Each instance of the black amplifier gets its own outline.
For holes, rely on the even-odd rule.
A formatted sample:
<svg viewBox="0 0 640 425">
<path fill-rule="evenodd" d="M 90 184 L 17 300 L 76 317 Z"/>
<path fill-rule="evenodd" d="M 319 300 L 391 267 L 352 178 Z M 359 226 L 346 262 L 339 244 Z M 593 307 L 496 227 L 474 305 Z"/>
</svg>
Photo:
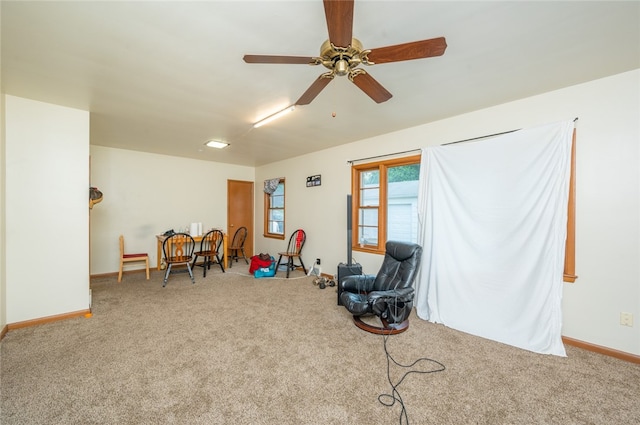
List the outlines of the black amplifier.
<svg viewBox="0 0 640 425">
<path fill-rule="evenodd" d="M 342 291 L 342 282 L 346 277 L 354 275 L 362 275 L 362 267 L 360 264 L 354 263 L 353 264 L 339 263 L 337 267 L 337 286 L 338 290 L 337 301 L 338 305 L 341 305 L 340 298 Z"/>
</svg>

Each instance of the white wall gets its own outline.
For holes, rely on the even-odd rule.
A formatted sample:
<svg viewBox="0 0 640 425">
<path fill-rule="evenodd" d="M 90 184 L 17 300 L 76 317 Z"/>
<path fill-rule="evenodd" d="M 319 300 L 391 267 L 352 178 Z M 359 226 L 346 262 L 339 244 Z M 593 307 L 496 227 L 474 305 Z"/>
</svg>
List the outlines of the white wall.
<svg viewBox="0 0 640 425">
<path fill-rule="evenodd" d="M 413 149 L 578 117 L 577 129 L 577 211 L 576 270 L 579 277 L 575 284 L 565 284 L 563 307 L 564 322 L 562 335 L 634 354 L 640 354 L 640 69 L 618 75 L 385 135 L 360 141 L 309 155 L 256 168 L 256 187 L 260 188 L 263 180 L 275 177 L 286 177 L 286 234 L 298 227 L 305 228 L 308 238 L 303 253 L 304 262 L 309 265 L 318 257 L 322 258 L 322 272 L 335 273 L 337 263 L 346 261 L 346 217 L 345 196 L 350 190 L 350 169 L 347 160 Z M 286 242 L 261 237 L 263 218 L 263 198 L 260 190 L 256 190 L 256 252 L 275 253 L 282 250 Z M 361 263 L 366 274 L 377 272 L 382 256 L 354 252 L 354 259 Z M 634 314 L 635 327 L 624 327 L 619 324 L 619 314 L 624 311 Z M 305 186 L 306 176 L 322 174 L 322 186 L 309 188 Z"/>
<path fill-rule="evenodd" d="M 5 116 L 4 112 L 5 106 L 5 98 L 4 94 L 0 93 L 0 212 L 3 212 L 0 215 L 0 331 L 2 331 L 7 323 L 6 316 L 6 259 L 5 255 L 6 245 L 6 236 L 5 189 L 5 130 Z"/>
<path fill-rule="evenodd" d="M 4 112 L 5 108 L 5 96 L 0 85 L 0 213 L 0 303 L 0 333 L 4 328 L 7 323 L 6 318 L 6 259 L 5 255 L 6 243 L 5 233 L 6 235 L 5 192 L 5 116 Z M 0 64 L 0 81 L 2 81 L 2 68 Z M 2 8 L 0 6 L 0 21 L 1 19 L 1 12 Z"/>
<path fill-rule="evenodd" d="M 193 222 L 203 222 L 203 229 L 214 227 L 227 229 L 227 179 L 254 181 L 254 168 L 234 165 L 96 146 L 91 146 L 91 184 L 103 192 L 103 201 L 95 205 L 91 211 L 91 275 L 115 272 L 119 266 L 118 236 L 124 234 L 126 252 L 147 252 L 150 256 L 150 266 L 155 267 L 157 263 L 156 244 L 156 235 L 172 228 L 177 231 Z M 140 264 L 125 265 L 125 270 L 140 268 Z"/>
<path fill-rule="evenodd" d="M 6 319 L 9 324 L 32 319 L 85 310 L 89 308 L 88 203 L 89 171 L 89 112 L 77 110 L 7 95 L 5 99 L 5 142 L 6 192 L 5 196 L 6 244 Z"/>
</svg>

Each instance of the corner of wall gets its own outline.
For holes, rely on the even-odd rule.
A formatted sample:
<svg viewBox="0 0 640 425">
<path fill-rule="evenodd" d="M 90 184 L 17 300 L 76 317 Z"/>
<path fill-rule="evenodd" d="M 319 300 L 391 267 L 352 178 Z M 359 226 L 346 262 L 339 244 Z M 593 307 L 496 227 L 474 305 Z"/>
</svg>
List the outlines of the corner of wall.
<svg viewBox="0 0 640 425">
<path fill-rule="evenodd" d="M 5 152 L 5 97 L 4 93 L 0 92 L 0 339 L 5 334 L 1 331 L 6 329 L 6 264 L 5 247 L 6 243 L 5 196 L 5 161 L 6 156 Z"/>
</svg>

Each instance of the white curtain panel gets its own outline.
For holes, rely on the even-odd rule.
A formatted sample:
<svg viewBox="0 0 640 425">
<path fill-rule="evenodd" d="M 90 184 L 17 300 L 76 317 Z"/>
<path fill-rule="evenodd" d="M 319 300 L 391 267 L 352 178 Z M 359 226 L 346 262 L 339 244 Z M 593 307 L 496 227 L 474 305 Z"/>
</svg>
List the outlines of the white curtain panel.
<svg viewBox="0 0 640 425">
<path fill-rule="evenodd" d="M 562 317 L 561 308 L 573 121 L 568 121 L 518 131 L 486 140 L 423 149 L 419 192 L 420 242 L 424 249 L 421 268 L 416 284 L 416 310 L 420 318 L 462 331 L 539 353 L 567 356 L 561 338 Z"/>
</svg>

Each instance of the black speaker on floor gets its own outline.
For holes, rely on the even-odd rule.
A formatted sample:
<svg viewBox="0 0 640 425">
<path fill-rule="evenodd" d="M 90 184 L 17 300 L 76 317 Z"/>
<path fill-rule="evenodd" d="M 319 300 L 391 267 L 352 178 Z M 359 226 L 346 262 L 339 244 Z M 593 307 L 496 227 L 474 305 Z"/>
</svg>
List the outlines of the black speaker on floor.
<svg viewBox="0 0 640 425">
<path fill-rule="evenodd" d="M 362 266 L 356 263 L 352 264 L 339 263 L 337 269 L 337 283 L 338 287 L 337 304 L 342 305 L 340 300 L 340 296 L 342 292 L 342 282 L 346 277 L 354 275 L 362 275 Z"/>
</svg>

